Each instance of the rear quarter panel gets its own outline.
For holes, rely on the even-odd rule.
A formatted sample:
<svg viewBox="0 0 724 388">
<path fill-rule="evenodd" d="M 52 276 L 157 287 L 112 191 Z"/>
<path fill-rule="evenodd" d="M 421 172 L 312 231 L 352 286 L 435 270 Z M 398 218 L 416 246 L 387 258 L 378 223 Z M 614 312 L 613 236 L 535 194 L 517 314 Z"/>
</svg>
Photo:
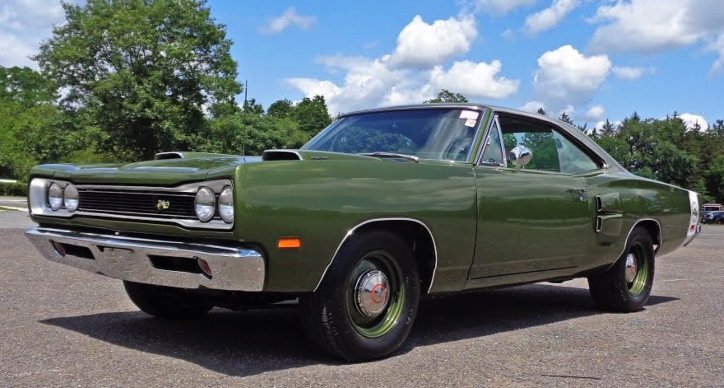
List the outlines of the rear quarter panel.
<svg viewBox="0 0 724 388">
<path fill-rule="evenodd" d="M 592 267 L 607 266 L 614 262 L 624 250 L 626 240 L 632 228 L 640 222 L 653 220 L 660 225 L 662 242 L 656 256 L 666 255 L 679 248 L 686 239 L 691 215 L 691 205 L 689 199 L 689 191 L 675 186 L 652 180 L 641 178 L 632 174 L 615 172 L 595 176 L 588 179 L 591 195 L 601 195 L 608 202 L 605 206 L 610 214 L 620 213 L 618 220 L 614 217 L 604 222 L 604 233 L 595 233 L 589 244 L 589 255 Z"/>
</svg>

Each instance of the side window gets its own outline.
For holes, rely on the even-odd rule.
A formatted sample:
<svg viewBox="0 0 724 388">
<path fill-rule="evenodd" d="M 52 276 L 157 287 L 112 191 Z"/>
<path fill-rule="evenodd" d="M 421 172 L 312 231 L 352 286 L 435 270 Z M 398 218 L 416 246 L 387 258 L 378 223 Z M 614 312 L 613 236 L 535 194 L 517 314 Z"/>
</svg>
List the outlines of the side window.
<svg viewBox="0 0 724 388">
<path fill-rule="evenodd" d="M 499 128 L 497 124 L 497 120 L 494 120 L 489 134 L 487 137 L 481 160 L 481 164 L 492 165 L 490 164 L 504 166 L 505 164 L 505 160 L 501 146 L 501 140 Z"/>
<path fill-rule="evenodd" d="M 574 173 L 593 170 L 599 168 L 597 163 L 576 145 L 546 123 L 506 117 L 499 119 L 506 152 L 518 145 L 523 145 L 530 149 L 533 156 L 529 164 L 524 167 L 525 169 L 567 173 Z M 508 167 L 513 167 L 512 163 L 508 163 Z"/>
<path fill-rule="evenodd" d="M 558 148 L 559 163 L 561 172 L 566 173 L 574 173 L 598 169 L 598 164 L 574 144 L 557 132 L 553 132 L 554 137 Z"/>
</svg>

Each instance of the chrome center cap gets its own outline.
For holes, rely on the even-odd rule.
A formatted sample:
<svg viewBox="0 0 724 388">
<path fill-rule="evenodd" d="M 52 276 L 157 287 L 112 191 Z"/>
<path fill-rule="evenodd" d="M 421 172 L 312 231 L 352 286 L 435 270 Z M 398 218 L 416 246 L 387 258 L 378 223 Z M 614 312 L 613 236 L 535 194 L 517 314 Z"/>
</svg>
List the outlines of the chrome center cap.
<svg viewBox="0 0 724 388">
<path fill-rule="evenodd" d="M 627 283 L 632 283 L 637 273 L 637 265 L 635 256 L 633 254 L 629 254 L 626 258 L 625 279 Z"/>
<path fill-rule="evenodd" d="M 362 314 L 369 317 L 374 317 L 382 313 L 387 306 L 389 299 L 389 283 L 387 278 L 384 273 L 378 270 L 369 270 L 361 275 L 358 280 L 356 286 L 355 296 L 358 311 Z"/>
</svg>

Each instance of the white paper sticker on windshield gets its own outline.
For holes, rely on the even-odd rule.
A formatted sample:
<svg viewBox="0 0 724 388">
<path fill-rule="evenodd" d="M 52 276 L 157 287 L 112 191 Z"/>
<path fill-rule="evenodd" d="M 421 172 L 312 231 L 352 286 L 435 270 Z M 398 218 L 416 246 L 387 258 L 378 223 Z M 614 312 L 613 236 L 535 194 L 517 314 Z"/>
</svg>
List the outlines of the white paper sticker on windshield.
<svg viewBox="0 0 724 388">
<path fill-rule="evenodd" d="M 476 122 L 476 119 L 474 119 L 470 118 L 466 120 L 465 125 L 465 126 L 470 127 L 474 127 Z"/>
<path fill-rule="evenodd" d="M 477 120 L 478 116 L 479 116 L 479 112 L 467 110 L 462 110 L 460 116 L 461 119 L 468 119 Z"/>
</svg>

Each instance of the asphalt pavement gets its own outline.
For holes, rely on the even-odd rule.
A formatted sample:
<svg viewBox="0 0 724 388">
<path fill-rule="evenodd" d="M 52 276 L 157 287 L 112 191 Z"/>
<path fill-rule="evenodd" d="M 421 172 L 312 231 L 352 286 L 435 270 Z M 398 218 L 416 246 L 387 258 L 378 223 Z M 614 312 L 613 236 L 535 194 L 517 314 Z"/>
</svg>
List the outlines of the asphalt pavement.
<svg viewBox="0 0 724 388">
<path fill-rule="evenodd" d="M 645 311 L 628 314 L 609 314 L 594 309 L 584 280 L 577 280 L 557 285 L 545 283 L 424 301 L 409 340 L 402 350 L 385 360 L 347 365 L 317 354 L 303 338 L 297 308 L 235 312 L 217 309 L 198 320 L 179 322 L 156 320 L 138 311 L 125 295 L 121 282 L 44 260 L 21 233 L 30 223 L 24 212 L 0 210 L 0 387 L 138 386 L 151 387 L 249 387 L 294 386 L 388 387 L 627 386 L 662 387 L 724 386 L 724 234 L 724 227 L 704 225 L 703 232 L 691 245 L 657 260 L 654 292 Z"/>
<path fill-rule="evenodd" d="M 15 228 L 20 229 L 29 227 L 35 224 L 29 218 L 27 210 L 27 202 L 26 198 L 22 197 L 0 196 L 0 229 L 10 229 Z"/>
</svg>

